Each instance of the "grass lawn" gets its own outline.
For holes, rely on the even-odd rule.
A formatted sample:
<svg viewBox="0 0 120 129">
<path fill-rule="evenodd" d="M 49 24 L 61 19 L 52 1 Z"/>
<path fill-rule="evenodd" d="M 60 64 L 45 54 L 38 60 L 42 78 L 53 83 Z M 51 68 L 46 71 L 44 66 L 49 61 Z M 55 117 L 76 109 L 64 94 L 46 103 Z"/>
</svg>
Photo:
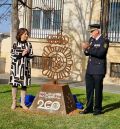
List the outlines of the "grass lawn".
<svg viewBox="0 0 120 129">
<path fill-rule="evenodd" d="M 13 111 L 10 109 L 11 105 L 11 87 L 7 85 L 0 85 L 0 129 L 120 129 L 120 94 L 104 93 L 103 106 L 103 108 L 105 112 L 104 114 L 97 116 L 93 116 L 92 114 L 82 115 L 71 115 L 73 116 L 68 115 L 64 116 L 50 115 L 42 115 L 34 113 L 30 113 L 26 112 L 21 109 L 20 108 L 14 111 Z M 76 94 L 79 101 L 83 102 L 85 105 L 85 91 L 84 89 L 72 88 L 71 90 L 73 94 Z M 28 94 L 31 94 L 36 95 L 40 88 L 38 85 L 34 85 L 28 88 Z"/>
</svg>

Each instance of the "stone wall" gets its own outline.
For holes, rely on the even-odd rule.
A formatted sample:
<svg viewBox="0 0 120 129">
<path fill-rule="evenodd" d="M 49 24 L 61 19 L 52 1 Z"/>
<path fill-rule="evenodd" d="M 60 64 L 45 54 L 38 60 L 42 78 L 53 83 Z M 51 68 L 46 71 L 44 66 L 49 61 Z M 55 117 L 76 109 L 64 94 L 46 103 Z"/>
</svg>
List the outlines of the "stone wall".
<svg viewBox="0 0 120 129">
<path fill-rule="evenodd" d="M 87 58 L 85 57 L 81 47 L 81 43 L 85 41 L 88 41 L 90 35 L 89 34 L 87 30 L 88 28 L 88 24 L 95 23 L 99 23 L 100 17 L 100 0 L 92 0 L 94 1 L 86 0 L 82 1 L 78 0 L 65 0 L 64 6 L 63 19 L 63 34 L 66 34 L 70 37 L 68 46 L 72 49 L 72 53 L 73 65 L 69 79 L 75 81 L 84 81 L 84 75 L 86 70 L 86 66 Z M 111 78 L 110 75 L 110 63 L 113 62 L 120 62 L 120 57 L 119 55 L 120 51 L 120 47 L 117 43 L 115 44 L 110 44 L 110 47 L 108 51 L 107 60 L 107 65 L 108 67 L 106 76 L 105 81 L 107 83 L 119 83 L 120 78 Z M 10 57 L 11 39 L 9 38 L 5 38 L 7 39 L 3 39 L 1 43 L 1 57 L 5 58 L 6 60 L 5 68 L 5 72 L 9 73 L 10 69 Z M 32 44 L 34 52 L 34 56 L 35 55 L 41 56 L 43 51 L 43 47 L 46 45 L 48 45 L 45 40 L 39 39 L 30 39 L 30 41 Z M 43 76 L 41 70 L 42 69 L 32 69 L 32 76 L 36 77 L 40 77 Z M 20 27 L 24 27 L 23 20 L 24 22 L 23 18 L 22 21 L 20 25 Z M 23 16 L 21 12 L 21 17 Z"/>
</svg>

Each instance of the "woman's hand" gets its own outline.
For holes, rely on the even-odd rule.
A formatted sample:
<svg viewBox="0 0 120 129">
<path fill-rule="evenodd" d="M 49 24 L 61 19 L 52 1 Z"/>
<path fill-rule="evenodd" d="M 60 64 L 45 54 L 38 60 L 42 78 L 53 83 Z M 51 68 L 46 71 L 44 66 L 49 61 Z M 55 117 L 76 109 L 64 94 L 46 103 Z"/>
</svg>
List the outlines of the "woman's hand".
<svg viewBox="0 0 120 129">
<path fill-rule="evenodd" d="M 28 49 L 24 49 L 23 53 L 22 51 L 22 56 L 26 55 L 28 52 L 29 54 L 29 50 Z"/>
</svg>

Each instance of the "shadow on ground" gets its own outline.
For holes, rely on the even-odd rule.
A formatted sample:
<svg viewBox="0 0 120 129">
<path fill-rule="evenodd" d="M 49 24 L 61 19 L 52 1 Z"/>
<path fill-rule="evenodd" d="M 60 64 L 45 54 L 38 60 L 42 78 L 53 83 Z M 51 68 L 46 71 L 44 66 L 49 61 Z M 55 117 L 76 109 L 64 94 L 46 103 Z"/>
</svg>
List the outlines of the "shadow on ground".
<svg viewBox="0 0 120 129">
<path fill-rule="evenodd" d="M 1 91 L 0 94 L 3 93 L 7 93 L 12 91 L 10 90 L 6 90 L 8 91 Z"/>
<path fill-rule="evenodd" d="M 109 104 L 104 106 L 103 107 L 103 111 L 104 113 L 107 112 L 120 108 L 120 101 L 117 101 L 119 102 Z"/>
</svg>

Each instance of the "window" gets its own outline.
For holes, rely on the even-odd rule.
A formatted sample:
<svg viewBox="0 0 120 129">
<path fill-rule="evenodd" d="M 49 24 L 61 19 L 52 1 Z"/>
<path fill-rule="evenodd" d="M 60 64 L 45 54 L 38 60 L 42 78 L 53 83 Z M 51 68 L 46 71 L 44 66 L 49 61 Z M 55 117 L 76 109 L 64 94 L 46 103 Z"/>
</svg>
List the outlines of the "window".
<svg viewBox="0 0 120 129">
<path fill-rule="evenodd" d="M 120 63 L 110 63 L 110 77 L 120 78 Z"/>
<path fill-rule="evenodd" d="M 114 0 L 110 0 L 109 11 L 109 16 L 108 31 L 108 36 L 111 42 L 120 42 L 120 2 L 116 1 L 118 2 L 114 2 Z"/>
<path fill-rule="evenodd" d="M 47 68 L 51 67 L 52 63 L 51 61 L 53 60 L 49 57 L 47 57 L 39 56 L 35 55 L 33 59 L 32 60 L 32 68 L 41 69 L 49 69 Z"/>
<path fill-rule="evenodd" d="M 56 11 L 46 10 L 41 11 L 43 10 L 33 10 L 33 23 L 32 28 L 35 29 L 44 29 L 42 30 L 47 29 L 47 30 L 51 29 L 56 30 L 56 29 L 60 29 L 61 23 L 61 11 L 57 10 Z"/>
<path fill-rule="evenodd" d="M 40 28 L 40 24 L 41 20 L 40 21 L 41 15 L 41 11 L 37 10 L 34 10 L 33 13 L 33 24 L 32 28 L 36 29 Z"/>
<path fill-rule="evenodd" d="M 61 11 L 57 10 L 55 11 L 54 11 L 53 24 L 53 28 L 54 30 L 59 29 L 60 29 L 61 25 Z"/>
<path fill-rule="evenodd" d="M 42 56 L 34 56 L 34 58 L 32 60 L 32 68 L 41 69 L 42 69 Z"/>
<path fill-rule="evenodd" d="M 44 12 L 43 10 L 43 20 L 42 29 L 50 29 L 52 21 L 52 15 L 51 11 L 49 11 L 45 10 Z"/>
<path fill-rule="evenodd" d="M 62 0 L 34 0 L 32 4 L 33 8 L 32 13 L 32 20 L 31 33 L 31 37 L 34 38 L 40 38 L 45 39 L 48 35 L 52 34 L 57 35 L 55 34 L 61 33 L 62 29 L 63 11 L 64 1 Z"/>
</svg>

